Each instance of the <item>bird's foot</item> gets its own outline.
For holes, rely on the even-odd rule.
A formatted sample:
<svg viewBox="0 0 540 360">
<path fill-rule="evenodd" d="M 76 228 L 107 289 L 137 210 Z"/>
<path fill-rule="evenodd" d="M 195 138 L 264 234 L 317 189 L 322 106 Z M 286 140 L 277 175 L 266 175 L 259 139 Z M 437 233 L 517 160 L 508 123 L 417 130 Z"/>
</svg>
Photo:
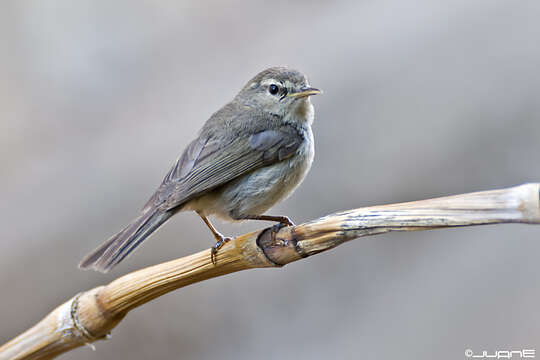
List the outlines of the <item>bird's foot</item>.
<svg viewBox="0 0 540 360">
<path fill-rule="evenodd" d="M 216 237 L 217 243 L 212 246 L 211 251 L 211 261 L 213 265 L 216 265 L 216 258 L 218 250 L 226 243 L 232 240 L 233 239 L 229 237 L 219 236 L 221 237 Z"/>
<path fill-rule="evenodd" d="M 295 226 L 295 224 L 286 216 L 280 216 L 279 223 L 278 223 L 273 226 L 272 225 L 272 230 L 275 234 L 276 233 L 280 230 L 285 227 L 291 226 Z"/>
<path fill-rule="evenodd" d="M 282 216 L 282 218 L 280 222 L 280 225 L 287 226 L 295 226 L 295 225 L 292 220 L 288 217 L 286 216 Z"/>
</svg>

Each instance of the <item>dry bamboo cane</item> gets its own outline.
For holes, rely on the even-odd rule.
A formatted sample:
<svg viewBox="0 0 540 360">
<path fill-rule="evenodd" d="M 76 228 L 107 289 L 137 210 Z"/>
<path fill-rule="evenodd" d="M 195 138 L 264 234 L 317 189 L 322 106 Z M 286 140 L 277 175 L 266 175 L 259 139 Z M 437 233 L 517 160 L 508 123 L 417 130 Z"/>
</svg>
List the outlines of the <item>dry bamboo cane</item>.
<svg viewBox="0 0 540 360">
<path fill-rule="evenodd" d="M 32 328 L 0 347 L 0 359 L 49 359 L 69 350 L 105 338 L 129 311 L 157 297 L 181 287 L 211 278 L 246 269 L 266 267 L 280 267 L 286 264 L 330 249 L 347 241 L 363 236 L 379 234 L 391 231 L 412 231 L 451 227 L 501 223 L 519 223 L 540 224 L 540 183 L 532 183 L 510 188 L 465 194 L 420 201 L 369 207 L 346 211 L 326 216 L 297 226 L 284 228 L 276 232 L 270 228 L 243 235 L 226 244 L 218 253 L 216 266 L 210 262 L 210 249 L 185 257 L 132 272 L 113 281 L 107 285 L 98 287 L 79 294 L 58 307 Z"/>
</svg>

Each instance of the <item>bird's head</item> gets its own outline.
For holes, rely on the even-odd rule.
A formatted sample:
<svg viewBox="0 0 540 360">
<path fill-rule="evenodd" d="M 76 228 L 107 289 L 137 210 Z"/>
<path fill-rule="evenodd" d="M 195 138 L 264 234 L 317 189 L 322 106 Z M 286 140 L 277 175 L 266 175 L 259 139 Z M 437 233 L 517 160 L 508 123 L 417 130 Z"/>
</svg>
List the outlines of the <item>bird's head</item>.
<svg viewBox="0 0 540 360">
<path fill-rule="evenodd" d="M 255 108 L 259 111 L 266 112 L 295 121 L 311 121 L 313 116 L 313 108 L 309 99 L 310 96 L 320 94 L 320 90 L 310 86 L 305 75 L 298 71 L 284 67 L 272 67 L 261 72 L 248 82 L 236 97 L 235 100 L 247 106 Z"/>
</svg>

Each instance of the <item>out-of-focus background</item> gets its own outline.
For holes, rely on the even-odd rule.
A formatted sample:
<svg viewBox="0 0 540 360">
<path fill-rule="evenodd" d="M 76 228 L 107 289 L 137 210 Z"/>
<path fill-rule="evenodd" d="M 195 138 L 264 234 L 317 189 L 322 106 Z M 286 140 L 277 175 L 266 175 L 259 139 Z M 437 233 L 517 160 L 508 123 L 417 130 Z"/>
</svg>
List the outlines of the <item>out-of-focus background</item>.
<svg viewBox="0 0 540 360">
<path fill-rule="evenodd" d="M 510 186 L 540 180 L 540 86 L 540 2 L 492 0 L 422 1 L 248 1 L 10 1 L 0 3 L 0 344 L 41 320 L 46 313 L 78 292 L 105 283 L 129 271 L 208 248 L 214 240 L 196 214 L 181 213 L 109 275 L 77 270 L 79 259 L 131 220 L 159 183 L 171 164 L 213 112 L 231 99 L 250 77 L 268 66 L 288 64 L 308 74 L 312 85 L 324 89 L 324 95 L 314 97 L 316 156 L 311 173 L 293 196 L 270 212 L 303 222 L 338 210 Z M 499 225 L 412 233 L 399 233 L 363 238 L 278 270 L 264 269 L 243 272 L 193 285 L 162 297 L 134 311 L 112 332 L 112 341 L 98 341 L 96 353 L 84 347 L 63 355 L 62 359 L 255 359 L 464 359 L 464 351 L 540 349 L 540 262 L 540 226 Z M 225 224 L 215 223 L 225 233 L 235 235 L 266 226 L 262 223 Z"/>
</svg>

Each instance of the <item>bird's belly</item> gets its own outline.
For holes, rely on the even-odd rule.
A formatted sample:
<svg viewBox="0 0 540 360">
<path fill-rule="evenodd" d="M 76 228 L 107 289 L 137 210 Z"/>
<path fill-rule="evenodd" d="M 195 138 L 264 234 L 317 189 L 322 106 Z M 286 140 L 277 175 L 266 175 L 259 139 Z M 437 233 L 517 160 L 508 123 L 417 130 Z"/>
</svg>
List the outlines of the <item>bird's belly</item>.
<svg viewBox="0 0 540 360">
<path fill-rule="evenodd" d="M 313 158 L 313 142 L 309 137 L 293 157 L 282 162 L 258 169 L 227 184 L 219 190 L 215 198 L 216 202 L 212 212 L 216 215 L 227 220 L 238 219 L 245 215 L 257 215 L 262 214 L 278 202 L 288 197 L 303 180 L 310 168 Z"/>
</svg>

